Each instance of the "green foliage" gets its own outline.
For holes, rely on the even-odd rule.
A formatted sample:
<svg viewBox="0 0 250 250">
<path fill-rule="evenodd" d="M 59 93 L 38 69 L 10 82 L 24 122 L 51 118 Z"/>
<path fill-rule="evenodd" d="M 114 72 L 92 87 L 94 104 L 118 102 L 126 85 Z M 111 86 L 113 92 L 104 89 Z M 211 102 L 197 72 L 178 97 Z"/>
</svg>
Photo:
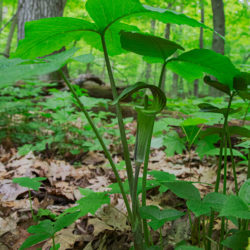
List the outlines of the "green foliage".
<svg viewBox="0 0 250 250">
<path fill-rule="evenodd" d="M 193 79 L 200 78 L 202 72 L 212 75 L 218 79 L 221 83 L 227 86 L 231 89 L 233 89 L 233 78 L 240 74 L 239 70 L 237 70 L 228 57 L 222 55 L 211 50 L 205 49 L 195 49 L 182 54 L 177 58 L 173 60 L 185 64 L 186 69 L 190 69 L 190 77 L 192 73 Z M 200 70 L 199 75 L 195 75 L 192 69 L 195 67 L 196 70 Z M 178 63 L 171 67 L 174 71 L 174 67 L 178 67 Z M 168 63 L 171 64 L 171 62 Z"/>
<path fill-rule="evenodd" d="M 241 187 L 239 192 L 239 196 L 249 207 L 250 203 L 250 179 L 248 179 L 248 181 L 247 179 Z"/>
<path fill-rule="evenodd" d="M 138 33 L 134 32 L 126 32 L 122 31 L 121 34 L 121 44 L 123 48 L 123 49 L 148 57 L 159 58 L 159 62 L 164 63 L 168 57 L 169 57 L 177 51 L 177 49 L 184 50 L 182 47 L 174 42 L 158 37 L 147 34 Z"/>
<path fill-rule="evenodd" d="M 177 247 L 176 246 L 175 250 L 195 250 L 202 249 L 194 246 L 186 245 L 182 245 Z"/>
<path fill-rule="evenodd" d="M 167 221 L 172 221 L 177 219 L 183 216 L 184 214 L 184 213 L 177 210 L 171 209 L 167 209 L 161 210 L 156 206 L 146 206 L 140 208 L 140 214 L 143 219 L 149 219 L 152 221 L 148 224 L 153 228 L 151 229 L 156 230 L 163 226 Z"/>
<path fill-rule="evenodd" d="M 181 181 L 170 181 L 172 182 L 167 182 L 163 184 L 166 186 L 174 193 L 179 197 L 188 200 L 198 200 L 198 202 L 201 198 L 200 199 L 200 194 L 198 190 L 191 182 Z"/>
<path fill-rule="evenodd" d="M 249 244 L 250 231 L 239 231 L 237 232 L 231 236 L 227 237 L 221 244 L 224 246 L 235 250 L 246 249 Z"/>
<path fill-rule="evenodd" d="M 20 249 L 21 250 L 28 248 L 34 245 L 47 239 L 54 238 L 56 233 L 75 222 L 75 221 L 78 217 L 79 213 L 70 213 L 72 214 L 67 214 L 59 218 L 54 222 L 50 220 L 45 220 L 34 226 L 29 227 L 27 231 L 31 234 L 24 242 L 21 246 Z"/>
<path fill-rule="evenodd" d="M 46 57 L 42 59 L 37 59 L 33 61 L 17 59 L 0 59 L 0 72 L 1 76 L 0 83 L 0 88 L 6 87 L 16 81 L 21 80 L 28 79 L 33 76 L 42 75 L 57 71 L 58 70 L 67 63 L 67 62 L 74 54 L 77 50 L 76 48 L 72 48 L 64 52 Z"/>
<path fill-rule="evenodd" d="M 43 183 L 40 183 L 48 178 L 42 177 L 37 177 L 33 178 L 25 177 L 21 177 L 17 178 L 13 178 L 13 183 L 16 183 L 20 185 L 21 186 L 26 187 L 30 189 L 34 189 L 32 190 L 38 191 L 40 187 L 42 184 Z"/>
<path fill-rule="evenodd" d="M 250 212 L 248 208 L 248 206 L 240 197 L 233 195 L 229 195 L 231 196 L 228 196 L 226 201 L 220 212 L 220 216 L 230 216 L 243 219 L 250 219 Z"/>
</svg>

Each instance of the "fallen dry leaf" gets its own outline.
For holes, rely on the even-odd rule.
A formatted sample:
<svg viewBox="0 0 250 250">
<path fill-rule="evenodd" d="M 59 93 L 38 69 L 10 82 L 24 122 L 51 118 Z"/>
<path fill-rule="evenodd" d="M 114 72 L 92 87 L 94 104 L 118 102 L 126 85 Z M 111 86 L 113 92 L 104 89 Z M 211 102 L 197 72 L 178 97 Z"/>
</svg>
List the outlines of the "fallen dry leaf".
<svg viewBox="0 0 250 250">
<path fill-rule="evenodd" d="M 6 233 L 9 232 L 11 232 L 16 229 L 17 224 L 18 220 L 17 212 L 14 213 L 10 215 L 10 216 L 6 218 L 1 218 L 0 216 L 0 236 L 1 236 Z"/>
<path fill-rule="evenodd" d="M 28 189 L 24 187 L 19 186 L 19 185 L 12 182 L 13 181 L 6 179 L 8 180 L 1 180 L 0 185 L 0 196 L 2 197 L 1 200 L 6 201 L 12 201 L 16 200 L 16 199 L 19 195 L 24 193 L 28 191 Z"/>
</svg>

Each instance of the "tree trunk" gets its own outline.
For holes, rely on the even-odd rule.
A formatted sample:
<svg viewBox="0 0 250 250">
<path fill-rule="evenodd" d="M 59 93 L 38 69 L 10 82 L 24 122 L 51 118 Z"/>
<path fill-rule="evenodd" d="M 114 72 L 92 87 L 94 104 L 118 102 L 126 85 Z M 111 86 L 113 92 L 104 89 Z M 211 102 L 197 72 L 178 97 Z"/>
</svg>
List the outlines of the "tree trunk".
<svg viewBox="0 0 250 250">
<path fill-rule="evenodd" d="M 225 36 L 225 22 L 224 7 L 223 0 L 211 0 L 212 5 L 213 17 L 213 26 L 215 31 L 216 31 L 223 36 Z M 224 54 L 225 42 L 222 38 L 220 38 L 214 31 L 213 36 L 212 49 L 216 52 L 222 54 Z M 211 87 L 209 87 L 209 92 L 211 96 L 221 96 L 221 92 Z"/>
<path fill-rule="evenodd" d="M 202 26 L 200 29 L 199 45 L 200 49 L 203 49 L 204 47 L 204 30 Z M 199 79 L 196 79 L 194 82 L 194 96 L 198 97 L 199 93 Z M 204 21 L 205 14 L 204 16 L 204 0 L 200 0 L 200 4 L 201 16 L 201 23 L 204 23 L 205 19 Z"/>
<path fill-rule="evenodd" d="M 65 0 L 19 0 L 18 4 L 21 6 L 18 15 L 18 41 L 24 38 L 25 34 L 24 35 L 24 30 L 25 22 L 34 20 L 38 20 L 42 18 L 55 17 L 59 17 L 63 15 L 63 12 L 66 2 Z"/>
<path fill-rule="evenodd" d="M 11 45 L 15 31 L 17 24 L 17 16 L 15 16 L 12 21 L 10 29 L 8 36 L 6 45 L 4 53 L 7 57 L 9 57 L 11 46 Z"/>
<path fill-rule="evenodd" d="M 167 23 L 165 27 L 165 38 L 169 40 L 170 38 L 171 28 L 171 24 L 169 23 Z M 165 86 L 167 69 L 165 68 L 164 72 L 163 79 L 162 83 L 160 87 L 163 92 L 165 92 Z M 169 10 L 172 6 L 172 4 L 170 3 L 168 3 L 168 8 Z"/>
<path fill-rule="evenodd" d="M 178 86 L 179 88 L 178 84 L 179 80 L 179 75 L 175 73 L 173 73 L 173 82 L 172 87 L 173 85 L 173 90 L 174 98 L 178 96 Z"/>
<path fill-rule="evenodd" d="M 64 8 L 66 3 L 66 0 L 19 0 L 18 3 L 19 7 L 18 16 L 18 41 L 22 39 L 24 39 L 25 35 L 24 29 L 25 25 L 26 22 L 34 20 L 38 20 L 42 18 L 57 17 L 59 17 L 63 15 Z M 58 86 L 56 87 L 60 88 L 64 87 L 61 75 L 57 72 L 55 72 L 45 76 L 42 76 L 41 80 L 45 81 L 54 82 L 58 82 Z M 68 77 L 68 70 L 66 65 L 62 69 Z M 60 52 L 64 50 L 63 47 L 60 51 Z"/>
<path fill-rule="evenodd" d="M 223 0 L 211 0 L 212 2 L 213 18 L 213 22 L 214 30 L 216 31 L 223 36 L 225 36 L 225 22 L 224 7 Z M 213 33 L 213 38 L 212 49 L 216 52 L 222 54 L 224 54 L 225 41 L 221 38 L 215 33 Z"/>
<path fill-rule="evenodd" d="M 151 75 L 152 68 L 151 64 L 147 63 L 146 68 L 146 72 L 145 77 L 146 79 L 145 78 L 146 83 L 149 83 Z M 156 22 L 155 20 L 151 20 L 151 33 L 154 34 L 155 32 L 155 28 Z"/>
</svg>

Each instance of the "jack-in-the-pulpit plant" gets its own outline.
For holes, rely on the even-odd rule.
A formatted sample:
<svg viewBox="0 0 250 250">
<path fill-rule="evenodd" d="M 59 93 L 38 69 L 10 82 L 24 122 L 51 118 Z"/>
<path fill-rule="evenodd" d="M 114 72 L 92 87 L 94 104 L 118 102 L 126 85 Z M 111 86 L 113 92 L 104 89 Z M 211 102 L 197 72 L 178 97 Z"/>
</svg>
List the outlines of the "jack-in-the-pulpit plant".
<svg viewBox="0 0 250 250">
<path fill-rule="evenodd" d="M 225 218 L 234 217 L 238 219 L 239 229 L 236 234 L 247 236 L 247 225 L 250 218 L 245 197 L 245 193 L 249 186 L 247 181 L 240 197 L 234 163 L 233 165 L 235 182 L 236 196 L 226 196 L 226 177 L 224 172 L 224 185 L 223 194 L 218 193 L 218 187 L 222 163 L 222 157 L 224 148 L 224 171 L 226 171 L 227 148 L 229 146 L 232 163 L 234 159 L 230 138 L 231 133 L 227 121 L 233 96 L 238 94 L 246 99 L 245 93 L 247 89 L 246 77 L 234 67 L 228 58 L 206 49 L 196 49 L 181 54 L 177 57 L 172 56 L 178 50 L 185 50 L 182 46 L 172 41 L 141 32 L 138 27 L 132 26 L 122 22 L 123 18 L 144 16 L 166 23 L 172 23 L 194 27 L 209 28 L 203 24 L 182 14 L 169 10 L 142 5 L 139 0 L 87 0 L 86 9 L 93 22 L 75 18 L 61 17 L 43 19 L 26 23 L 25 30 L 25 39 L 20 41 L 18 48 L 12 59 L 0 61 L 4 67 L 0 67 L 1 77 L 0 81 L 1 87 L 7 86 L 16 80 L 24 79 L 33 75 L 37 75 L 59 70 L 65 82 L 75 99 L 76 104 L 84 114 L 99 141 L 116 177 L 117 184 L 124 200 L 133 235 L 133 246 L 135 250 L 150 249 L 164 249 L 165 245 L 162 239 L 160 246 L 154 246 L 151 238 L 149 227 L 155 230 L 161 229 L 165 222 L 180 218 L 185 213 L 172 209 L 161 210 L 155 206 L 146 206 L 146 190 L 156 186 L 161 186 L 164 191 L 169 189 L 178 196 L 186 200 L 193 232 L 196 227 L 192 222 L 190 211 L 199 219 L 198 228 L 198 246 L 207 249 L 211 248 L 213 222 L 215 211 L 222 217 L 222 230 L 219 246 L 227 245 L 224 228 Z M 202 200 L 198 189 L 190 182 L 176 180 L 175 176 L 165 173 L 154 172 L 148 173 L 154 177 L 153 182 L 147 181 L 149 156 L 152 135 L 156 115 L 166 107 L 166 98 L 164 92 L 164 75 L 166 67 L 185 77 L 201 78 L 204 73 L 214 76 L 222 83 L 205 78 L 207 84 L 225 92 L 229 95 L 229 104 L 227 109 L 223 110 L 206 105 L 200 105 L 201 109 L 211 112 L 217 111 L 225 116 L 225 121 L 221 136 L 221 141 L 218 176 L 214 193 L 209 194 Z M 90 115 L 81 101 L 74 87 L 67 78 L 61 69 L 68 61 L 74 59 L 73 55 L 79 49 L 73 48 L 73 42 L 82 39 L 95 48 L 103 51 L 113 96 L 113 106 L 115 104 L 127 176 L 128 191 L 122 181 L 110 153 Z M 109 202 L 109 196 L 113 191 L 102 193 L 95 193 L 89 190 L 82 190 L 83 198 L 77 201 L 78 205 L 67 210 L 54 221 L 46 220 L 28 229 L 32 235 L 22 244 L 22 249 L 29 247 L 43 240 L 51 238 L 53 242 L 53 249 L 59 249 L 55 241 L 55 233 L 69 225 L 75 220 L 89 213 L 94 214 L 100 206 Z M 130 51 L 162 64 L 162 68 L 158 83 L 151 85 L 141 82 L 132 85 L 126 89 L 118 96 L 113 72 L 110 61 L 110 56 L 119 55 L 125 51 Z M 138 113 L 134 161 L 131 161 L 120 105 L 120 101 L 128 95 L 143 89 L 151 90 L 151 95 L 145 94 L 143 104 L 134 108 Z M 229 209 L 229 205 L 237 203 L 238 200 L 241 204 L 242 213 L 237 215 L 234 211 Z M 69 49 L 60 54 L 44 57 L 65 46 Z M 209 229 L 205 227 L 205 217 L 211 215 Z M 143 173 L 143 178 L 139 178 L 140 169 Z M 128 195 L 133 202 L 130 206 Z M 185 249 L 184 245 L 175 248 Z M 141 191 L 141 202 L 138 195 Z M 204 226 L 201 231 L 201 222 Z M 39 233 L 43 236 L 39 238 Z M 48 230 L 44 230 L 45 226 Z"/>
</svg>

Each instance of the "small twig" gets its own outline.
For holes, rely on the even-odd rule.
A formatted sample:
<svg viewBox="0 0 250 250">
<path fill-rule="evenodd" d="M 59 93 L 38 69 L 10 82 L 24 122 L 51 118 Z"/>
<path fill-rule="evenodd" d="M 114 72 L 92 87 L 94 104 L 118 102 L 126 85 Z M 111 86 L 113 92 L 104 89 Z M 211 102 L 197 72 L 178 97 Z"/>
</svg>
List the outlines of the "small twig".
<svg viewBox="0 0 250 250">
<path fill-rule="evenodd" d="M 1 27 L 0 32 L 1 33 L 9 24 L 10 23 L 14 20 L 15 17 L 17 17 L 20 10 L 23 6 L 23 3 L 19 5 L 17 10 L 15 14 Z"/>
</svg>

